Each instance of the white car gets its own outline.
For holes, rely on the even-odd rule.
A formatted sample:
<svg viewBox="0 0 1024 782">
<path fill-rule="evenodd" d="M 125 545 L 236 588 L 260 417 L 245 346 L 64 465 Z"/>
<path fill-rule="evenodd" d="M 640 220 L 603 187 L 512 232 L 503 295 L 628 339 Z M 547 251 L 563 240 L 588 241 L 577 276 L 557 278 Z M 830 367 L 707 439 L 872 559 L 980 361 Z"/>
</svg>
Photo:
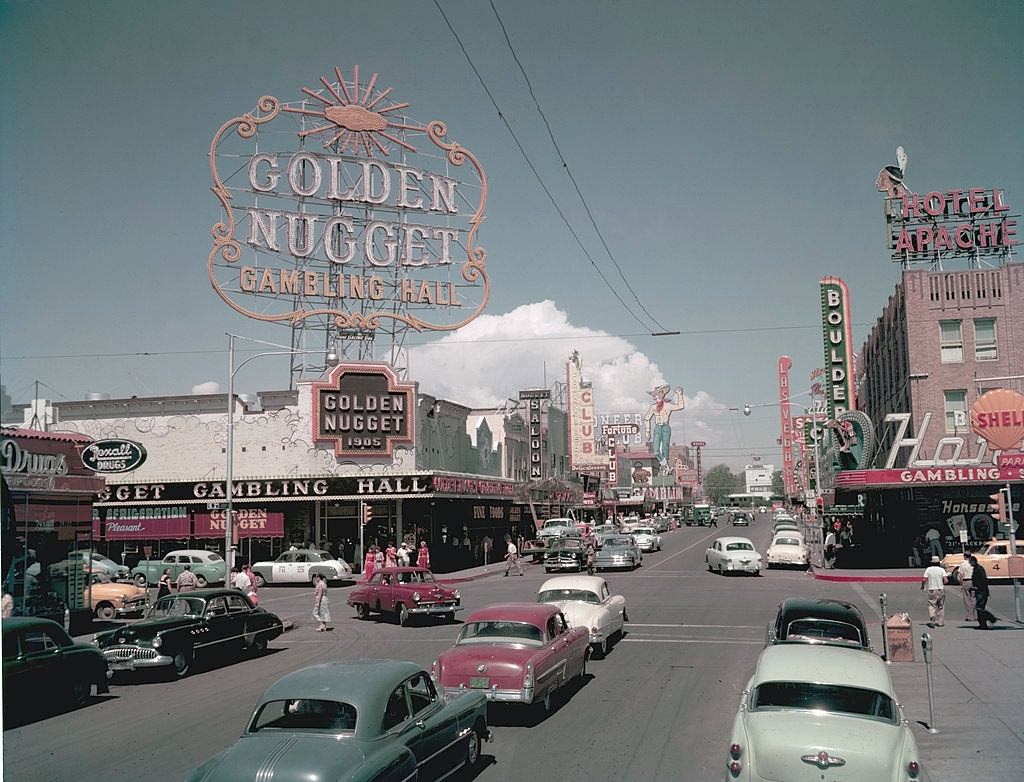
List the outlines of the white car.
<svg viewBox="0 0 1024 782">
<path fill-rule="evenodd" d="M 924 777 L 917 745 L 896 698 L 888 669 L 879 657 L 857 649 L 799 644 L 771 645 L 760 654 L 754 674 L 745 687 L 725 755 L 725 779 L 729 782 L 759 782 L 767 780 L 786 780 L 790 782 L 815 782 L 839 780 L 846 782 L 913 782 Z"/>
<path fill-rule="evenodd" d="M 642 552 L 647 552 L 660 551 L 662 548 L 662 540 L 653 527 L 635 527 L 630 533 L 636 542 Z"/>
<path fill-rule="evenodd" d="M 711 547 L 706 550 L 706 561 L 709 571 L 716 571 L 721 574 L 728 572 L 745 572 L 760 576 L 763 559 L 749 539 L 740 537 L 723 537 L 715 540 Z"/>
<path fill-rule="evenodd" d="M 329 581 L 350 580 L 353 576 L 351 567 L 344 561 L 336 559 L 328 552 L 312 549 L 290 549 L 285 551 L 274 561 L 257 562 L 252 567 L 257 589 L 267 584 L 296 583 L 310 583 L 315 575 L 324 575 Z"/>
<path fill-rule="evenodd" d="M 796 566 L 808 568 L 810 558 L 810 551 L 803 538 L 800 534 L 784 530 L 776 534 L 766 552 L 765 558 L 768 569 L 775 565 L 782 566 Z"/>
<path fill-rule="evenodd" d="M 538 539 L 545 539 L 558 538 L 567 535 L 571 533 L 576 534 L 576 520 L 569 518 L 552 518 L 543 522 L 542 526 L 537 535 Z"/>
<path fill-rule="evenodd" d="M 557 605 L 571 625 L 587 627 L 590 634 L 590 641 L 595 651 L 603 657 L 607 652 L 609 638 L 617 633 L 621 634 L 624 630 L 624 623 L 628 621 L 625 597 L 611 594 L 605 579 L 595 576 L 578 575 L 574 576 L 560 576 L 546 580 L 538 592 L 537 602 Z"/>
</svg>

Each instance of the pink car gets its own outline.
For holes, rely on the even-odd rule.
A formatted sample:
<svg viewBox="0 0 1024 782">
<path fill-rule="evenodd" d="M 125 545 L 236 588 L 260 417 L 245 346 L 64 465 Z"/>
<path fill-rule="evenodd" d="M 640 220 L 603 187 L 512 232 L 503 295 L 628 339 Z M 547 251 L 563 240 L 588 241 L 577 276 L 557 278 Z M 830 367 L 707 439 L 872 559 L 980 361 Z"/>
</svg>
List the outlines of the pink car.
<svg viewBox="0 0 1024 782">
<path fill-rule="evenodd" d="M 472 612 L 466 619 L 454 646 L 440 655 L 433 663 L 432 677 L 448 699 L 472 690 L 484 692 L 490 701 L 540 705 L 544 712 L 551 711 L 554 692 L 573 681 L 584 679 L 589 651 L 589 636 L 587 627 L 571 627 L 557 606 L 535 603 L 505 603 L 488 606 Z"/>
<path fill-rule="evenodd" d="M 347 601 L 349 605 L 354 607 L 360 619 L 367 619 L 372 612 L 397 614 L 400 626 L 407 626 L 415 615 L 437 615 L 453 622 L 456 612 L 462 610 L 460 593 L 437 582 L 429 569 L 414 567 L 385 568 L 375 571 L 368 582 L 357 586 L 350 592 Z"/>
</svg>

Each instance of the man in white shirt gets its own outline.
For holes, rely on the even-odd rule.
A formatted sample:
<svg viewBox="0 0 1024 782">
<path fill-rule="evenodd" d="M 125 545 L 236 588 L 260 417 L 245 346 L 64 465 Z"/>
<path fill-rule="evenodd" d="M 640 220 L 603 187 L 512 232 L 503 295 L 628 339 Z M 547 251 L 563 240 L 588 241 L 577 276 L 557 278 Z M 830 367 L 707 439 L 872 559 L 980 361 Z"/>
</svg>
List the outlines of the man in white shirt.
<svg viewBox="0 0 1024 782">
<path fill-rule="evenodd" d="M 940 560 L 938 556 L 932 555 L 931 564 L 922 574 L 921 589 L 928 592 L 929 627 L 944 627 L 944 615 L 945 585 L 948 580 L 946 572 L 939 564 Z"/>
<path fill-rule="evenodd" d="M 832 529 L 830 528 L 823 541 L 823 566 L 827 568 L 832 568 L 836 557 L 836 537 Z"/>
<path fill-rule="evenodd" d="M 509 537 L 506 558 L 508 562 L 504 576 L 509 576 L 509 570 L 514 566 L 518 575 L 523 576 L 524 574 L 518 562 L 518 549 Z"/>
<path fill-rule="evenodd" d="M 237 589 L 248 595 L 251 589 L 252 585 L 251 581 L 247 573 L 243 570 L 241 570 L 232 578 L 232 585 Z"/>
</svg>

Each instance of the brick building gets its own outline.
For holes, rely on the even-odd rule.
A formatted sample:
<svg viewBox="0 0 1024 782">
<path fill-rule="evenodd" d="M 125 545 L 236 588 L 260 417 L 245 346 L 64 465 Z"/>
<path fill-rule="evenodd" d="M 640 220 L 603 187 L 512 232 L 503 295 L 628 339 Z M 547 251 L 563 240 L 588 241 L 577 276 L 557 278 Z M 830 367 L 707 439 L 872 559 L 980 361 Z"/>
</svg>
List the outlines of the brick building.
<svg viewBox="0 0 1024 782">
<path fill-rule="evenodd" d="M 968 547 L 978 545 L 992 537 L 1006 537 L 984 510 L 989 496 L 1000 484 L 992 478 L 996 455 L 970 429 L 970 408 L 984 392 L 998 388 L 1024 389 L 1024 263 L 1008 263 L 999 267 L 950 271 L 906 270 L 862 348 L 858 377 L 858 408 L 871 419 L 878 441 L 871 469 L 840 473 L 835 478 L 835 504 L 848 507 L 863 504 L 864 516 L 857 524 L 856 537 L 871 564 L 916 564 L 933 554 L 962 549 L 961 531 L 966 530 Z M 1015 513 L 1020 513 L 1021 501 L 1014 495 Z"/>
</svg>

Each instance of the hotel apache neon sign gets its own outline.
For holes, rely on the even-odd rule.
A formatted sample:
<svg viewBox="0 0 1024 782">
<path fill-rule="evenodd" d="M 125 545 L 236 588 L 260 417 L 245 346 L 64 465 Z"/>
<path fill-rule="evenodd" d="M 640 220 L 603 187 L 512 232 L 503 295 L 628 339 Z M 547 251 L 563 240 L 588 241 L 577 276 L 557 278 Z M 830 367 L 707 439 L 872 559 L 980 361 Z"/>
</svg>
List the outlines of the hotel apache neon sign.
<svg viewBox="0 0 1024 782">
<path fill-rule="evenodd" d="M 377 73 L 361 84 L 357 65 L 349 80 L 335 67 L 333 81 L 321 76 L 319 89 L 302 88 L 303 100 L 286 104 L 271 96 L 261 97 L 255 110 L 227 121 L 215 134 L 208 154 L 215 193 L 225 218 L 212 227 L 213 245 L 208 257 L 208 273 L 213 288 L 233 310 L 256 320 L 295 324 L 307 318 L 333 318 L 336 327 L 376 330 L 386 318 L 419 330 L 451 331 L 477 318 L 489 297 L 485 249 L 476 243 L 488 193 L 486 175 L 475 155 L 460 144 L 446 140 L 447 126 L 439 120 L 420 125 L 403 114 L 409 103 L 395 101 L 390 90 L 377 87 Z M 258 151 L 259 133 L 274 133 L 271 151 Z M 294 131 L 295 151 L 284 151 L 290 128 Z M 238 172 L 223 175 L 218 164 L 222 156 L 230 167 Z"/>
</svg>

